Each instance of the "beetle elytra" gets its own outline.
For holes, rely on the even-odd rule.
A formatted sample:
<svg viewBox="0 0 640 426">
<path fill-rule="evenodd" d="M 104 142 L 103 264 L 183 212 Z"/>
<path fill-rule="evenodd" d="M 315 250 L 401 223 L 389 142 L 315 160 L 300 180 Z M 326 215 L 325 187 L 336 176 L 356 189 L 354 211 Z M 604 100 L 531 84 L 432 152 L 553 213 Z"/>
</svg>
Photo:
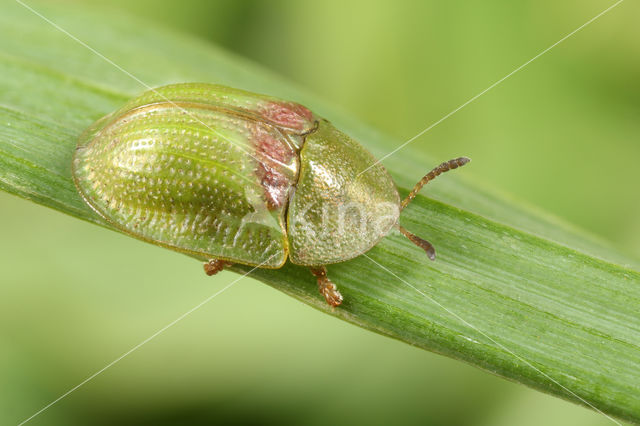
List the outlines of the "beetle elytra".
<svg viewBox="0 0 640 426">
<path fill-rule="evenodd" d="M 343 299 L 335 284 L 328 277 L 325 265 L 346 261 L 369 250 L 395 227 L 434 260 L 435 251 L 432 245 L 401 227 L 398 222 L 400 213 L 424 185 L 442 173 L 466 164 L 469 160 L 463 157 L 443 163 L 424 176 L 403 201 L 387 171 L 364 147 L 300 104 L 217 85 L 189 83 L 165 86 L 144 93 L 93 124 L 81 135 L 72 166 L 74 181 L 84 200 L 107 221 L 132 236 L 207 260 L 204 266 L 206 274 L 212 275 L 234 263 L 280 269 L 288 257 L 292 263 L 309 267 L 316 278 L 320 292 L 331 306 L 339 306 Z"/>
</svg>

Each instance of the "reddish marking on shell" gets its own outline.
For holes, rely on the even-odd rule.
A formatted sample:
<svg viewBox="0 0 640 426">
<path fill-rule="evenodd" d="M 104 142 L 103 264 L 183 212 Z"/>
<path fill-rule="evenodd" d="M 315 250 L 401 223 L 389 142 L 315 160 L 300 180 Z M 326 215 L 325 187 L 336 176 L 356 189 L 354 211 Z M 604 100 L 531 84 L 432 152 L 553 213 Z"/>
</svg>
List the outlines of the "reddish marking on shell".
<svg viewBox="0 0 640 426">
<path fill-rule="evenodd" d="M 255 171 L 263 187 L 268 208 L 272 210 L 283 206 L 287 200 L 289 194 L 289 190 L 293 183 L 292 179 L 286 174 L 287 169 L 284 165 L 292 164 L 292 160 L 297 153 L 284 142 L 275 137 L 262 125 L 257 123 L 252 126 L 252 138 L 256 151 L 256 156 L 260 161 Z"/>
<path fill-rule="evenodd" d="M 272 210 L 282 207 L 287 200 L 291 181 L 286 176 L 272 168 L 270 168 L 263 163 L 258 166 L 256 173 L 261 179 L 261 184 L 264 189 L 267 202 L 267 207 Z"/>
<path fill-rule="evenodd" d="M 261 113 L 265 118 L 277 124 L 282 126 L 299 130 L 303 130 L 311 126 L 313 122 L 313 115 L 311 111 L 305 107 L 299 104 L 291 102 L 268 102 L 263 107 Z"/>
</svg>

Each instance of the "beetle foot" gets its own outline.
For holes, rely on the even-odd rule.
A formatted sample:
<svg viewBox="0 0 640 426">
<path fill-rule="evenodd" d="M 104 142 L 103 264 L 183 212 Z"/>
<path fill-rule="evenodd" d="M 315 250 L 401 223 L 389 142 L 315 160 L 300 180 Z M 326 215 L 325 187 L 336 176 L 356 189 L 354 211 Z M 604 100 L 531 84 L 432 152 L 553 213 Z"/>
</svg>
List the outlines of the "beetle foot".
<svg viewBox="0 0 640 426">
<path fill-rule="evenodd" d="M 210 259 L 208 262 L 204 263 L 204 267 L 205 273 L 209 276 L 215 275 L 226 267 L 232 265 L 232 263 L 219 259 Z"/>
<path fill-rule="evenodd" d="M 343 302 L 343 297 L 338 290 L 336 285 L 327 277 L 327 273 L 326 268 L 323 266 L 318 268 L 311 268 L 312 274 L 317 277 L 317 280 L 319 291 L 324 297 L 328 304 L 334 307 L 338 306 Z"/>
<path fill-rule="evenodd" d="M 333 307 L 339 306 L 343 302 L 343 297 L 338 290 L 336 285 L 327 278 L 322 279 L 318 279 L 318 284 L 320 293 L 324 296 L 327 303 Z"/>
</svg>

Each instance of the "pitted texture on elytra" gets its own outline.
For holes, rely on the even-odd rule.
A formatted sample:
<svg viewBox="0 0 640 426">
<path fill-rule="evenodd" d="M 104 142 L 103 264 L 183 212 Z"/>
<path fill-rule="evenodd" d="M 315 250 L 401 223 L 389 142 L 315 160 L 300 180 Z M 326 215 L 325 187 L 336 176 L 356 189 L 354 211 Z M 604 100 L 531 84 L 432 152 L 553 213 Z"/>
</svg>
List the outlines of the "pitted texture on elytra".
<svg viewBox="0 0 640 426">
<path fill-rule="evenodd" d="M 204 258 L 274 268 L 282 266 L 290 254 L 292 263 L 315 266 L 348 260 L 370 249 L 397 223 L 400 205 L 397 191 L 389 175 L 375 159 L 358 143 L 301 105 L 222 86 L 190 83 L 160 87 L 129 101 L 123 108 L 98 120 L 81 135 L 73 164 L 74 181 L 87 203 L 112 224 L 136 237 L 180 251 L 199 255 Z"/>
<path fill-rule="evenodd" d="M 74 159 L 74 176 L 78 186 L 88 203 L 105 218 L 135 236 L 182 251 L 253 265 L 264 263 L 265 267 L 278 267 L 286 260 L 287 248 L 284 212 L 288 201 L 289 191 L 297 176 L 299 159 L 297 149 L 302 143 L 300 132 L 253 119 L 254 115 L 208 103 L 198 103 L 199 99 L 190 91 L 180 92 L 179 87 L 163 93 L 171 102 L 157 100 L 157 93 L 145 94 L 129 103 L 126 107 L 94 124 L 82 137 Z"/>
</svg>

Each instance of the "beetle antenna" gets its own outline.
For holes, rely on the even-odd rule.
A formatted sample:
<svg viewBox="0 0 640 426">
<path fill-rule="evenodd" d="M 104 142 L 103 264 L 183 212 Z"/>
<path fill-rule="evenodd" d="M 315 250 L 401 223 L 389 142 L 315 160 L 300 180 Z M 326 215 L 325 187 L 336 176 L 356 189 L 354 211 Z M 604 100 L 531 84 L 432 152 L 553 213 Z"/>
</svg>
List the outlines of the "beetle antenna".
<svg viewBox="0 0 640 426">
<path fill-rule="evenodd" d="M 414 187 L 407 197 L 401 202 L 401 210 L 405 208 L 416 196 L 421 189 L 428 183 L 444 172 L 460 167 L 471 161 L 468 157 L 459 157 L 440 164 L 424 176 Z"/>
<path fill-rule="evenodd" d="M 429 242 L 415 235 L 407 230 L 403 226 L 398 225 L 399 231 L 404 235 L 413 243 L 417 246 L 423 249 L 426 253 L 430 260 L 435 260 L 436 255 L 434 246 Z"/>
</svg>

